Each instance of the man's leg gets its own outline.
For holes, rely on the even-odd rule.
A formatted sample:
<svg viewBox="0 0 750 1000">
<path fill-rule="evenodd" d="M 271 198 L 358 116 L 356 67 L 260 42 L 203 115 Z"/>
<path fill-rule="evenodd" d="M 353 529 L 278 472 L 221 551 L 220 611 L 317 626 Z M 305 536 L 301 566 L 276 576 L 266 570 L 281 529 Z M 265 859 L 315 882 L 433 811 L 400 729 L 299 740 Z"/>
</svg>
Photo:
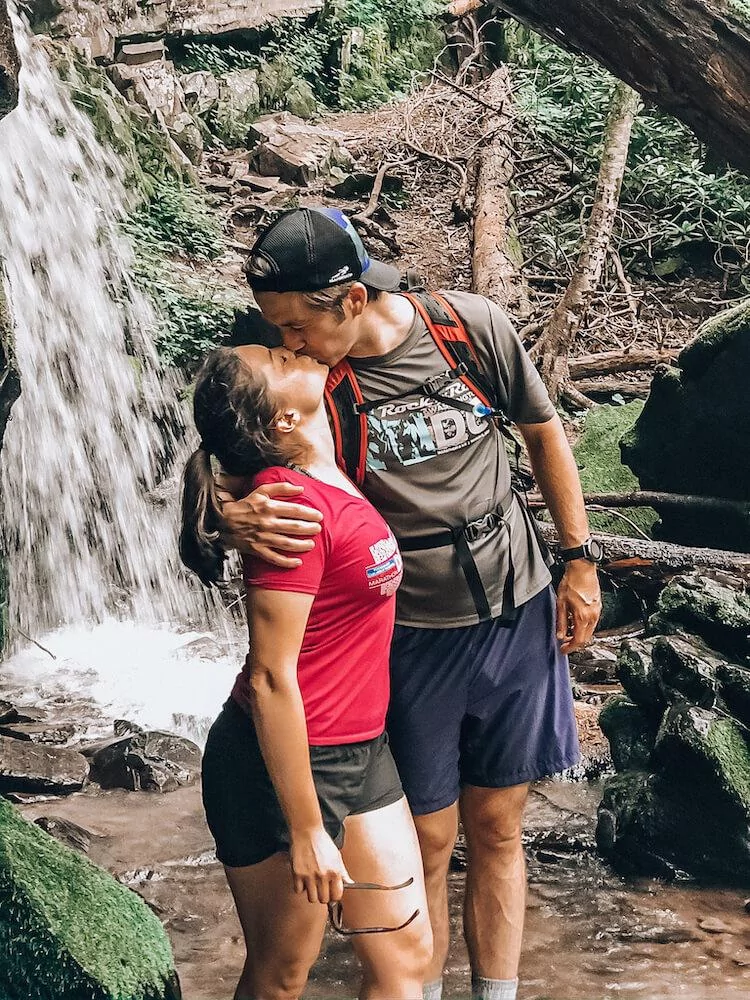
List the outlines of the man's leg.
<svg viewBox="0 0 750 1000">
<path fill-rule="evenodd" d="M 517 978 L 525 914 L 526 873 L 521 838 L 523 812 L 528 792 L 528 783 L 499 789 L 465 786 L 460 801 L 461 816 L 467 843 L 468 861 L 464 915 L 464 929 L 474 978 L 508 982 Z"/>
<path fill-rule="evenodd" d="M 425 984 L 435 984 L 441 979 L 450 944 L 450 931 L 448 907 L 448 890 L 447 879 L 451 855 L 456 838 L 458 817 L 457 805 L 453 805 L 435 812 L 413 816 L 421 850 L 425 879 L 425 885 L 433 937 L 433 955 L 425 974 Z"/>
</svg>

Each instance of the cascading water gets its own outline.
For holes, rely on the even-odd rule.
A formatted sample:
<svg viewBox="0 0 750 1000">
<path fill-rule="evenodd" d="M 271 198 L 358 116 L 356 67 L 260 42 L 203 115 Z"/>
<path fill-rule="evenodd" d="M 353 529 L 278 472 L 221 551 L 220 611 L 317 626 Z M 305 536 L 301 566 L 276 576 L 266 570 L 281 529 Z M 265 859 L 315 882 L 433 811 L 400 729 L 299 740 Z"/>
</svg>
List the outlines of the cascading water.
<svg viewBox="0 0 750 1000">
<path fill-rule="evenodd" d="M 138 622 L 141 648 L 131 648 L 133 662 L 142 659 L 145 675 L 154 670 L 143 625 L 215 626 L 221 614 L 200 588 L 188 580 L 177 559 L 175 512 L 160 509 L 148 501 L 148 493 L 179 458 L 183 417 L 174 382 L 158 363 L 149 332 L 155 328 L 154 311 L 130 279 L 131 251 L 118 229 L 127 205 L 122 166 L 115 154 L 99 145 L 90 122 L 76 107 L 52 69 L 42 41 L 33 37 L 11 1 L 9 6 L 22 66 L 20 105 L 0 124 L 0 255 L 6 266 L 6 286 L 13 319 L 17 365 L 23 393 L 12 409 L 0 458 L 2 539 L 9 582 L 8 616 L 11 636 L 41 638 L 47 630 L 73 625 L 80 631 L 113 618 Z M 121 642 L 135 642 L 135 631 L 121 635 Z"/>
</svg>

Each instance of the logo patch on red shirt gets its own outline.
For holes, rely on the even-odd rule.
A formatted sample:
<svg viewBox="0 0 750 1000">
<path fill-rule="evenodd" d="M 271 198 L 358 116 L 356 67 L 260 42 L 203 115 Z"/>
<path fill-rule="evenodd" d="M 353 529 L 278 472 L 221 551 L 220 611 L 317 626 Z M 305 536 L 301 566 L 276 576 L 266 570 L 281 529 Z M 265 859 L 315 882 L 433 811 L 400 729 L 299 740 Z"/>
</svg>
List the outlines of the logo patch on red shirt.
<svg viewBox="0 0 750 1000">
<path fill-rule="evenodd" d="M 372 589 L 379 586 L 381 596 L 389 596 L 395 593 L 401 581 L 403 570 L 402 560 L 395 538 L 389 533 L 388 537 L 380 540 L 369 547 L 372 558 L 376 561 L 365 569 L 368 585 Z"/>
</svg>

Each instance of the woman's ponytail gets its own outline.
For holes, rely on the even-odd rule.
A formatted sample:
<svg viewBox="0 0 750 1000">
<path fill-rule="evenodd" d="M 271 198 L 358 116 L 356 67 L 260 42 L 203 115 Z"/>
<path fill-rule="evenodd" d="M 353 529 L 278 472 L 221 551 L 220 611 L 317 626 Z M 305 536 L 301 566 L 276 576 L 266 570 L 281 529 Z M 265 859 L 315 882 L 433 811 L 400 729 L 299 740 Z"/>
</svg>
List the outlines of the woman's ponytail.
<svg viewBox="0 0 750 1000">
<path fill-rule="evenodd" d="M 211 586 L 221 578 L 226 554 L 219 535 L 220 514 L 209 451 L 202 445 L 189 458 L 184 471 L 182 501 L 182 525 L 179 540 L 179 551 L 182 562 L 198 576 L 205 585 Z"/>
</svg>

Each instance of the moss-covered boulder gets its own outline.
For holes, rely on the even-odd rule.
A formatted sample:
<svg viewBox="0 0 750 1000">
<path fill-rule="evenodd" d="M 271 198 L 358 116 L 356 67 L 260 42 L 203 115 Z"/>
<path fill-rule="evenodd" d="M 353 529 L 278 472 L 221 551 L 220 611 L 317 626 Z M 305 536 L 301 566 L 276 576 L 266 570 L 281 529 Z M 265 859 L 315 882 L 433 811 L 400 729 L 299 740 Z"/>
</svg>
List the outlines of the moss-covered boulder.
<svg viewBox="0 0 750 1000">
<path fill-rule="evenodd" d="M 744 657 L 750 653 L 750 596 L 735 587 L 724 585 L 709 578 L 699 578 L 688 575 L 674 578 L 662 591 L 657 601 L 655 615 L 648 621 L 651 631 L 674 631 L 675 627 L 701 636 L 714 648 L 730 656 Z"/>
<path fill-rule="evenodd" d="M 615 695 L 607 700 L 599 716 L 599 724 L 609 742 L 613 763 L 617 771 L 648 769 L 652 750 L 654 746 L 657 732 L 657 724 L 625 695 Z"/>
<path fill-rule="evenodd" d="M 722 660 L 716 656 L 696 637 L 688 639 L 677 636 L 663 636 L 656 639 L 652 651 L 652 671 L 666 700 L 671 704 L 677 701 L 687 701 L 694 705 L 713 707 L 717 701 L 719 682 L 717 672 Z"/>
<path fill-rule="evenodd" d="M 694 341 L 681 352 L 678 367 L 661 366 L 656 370 L 648 400 L 634 426 L 623 438 L 622 455 L 645 489 L 750 501 L 750 395 L 746 389 L 750 380 L 750 306 L 743 304 L 721 313 L 703 325 Z M 750 513 L 717 516 L 712 513 L 670 509 L 663 512 L 659 535 L 686 544 L 698 544 L 745 551 L 750 551 Z"/>
<path fill-rule="evenodd" d="M 649 714 L 660 718 L 666 706 L 666 701 L 653 668 L 652 651 L 656 640 L 652 638 L 643 640 L 635 639 L 624 640 L 618 653 L 617 666 L 617 676 L 630 699 Z"/>
<path fill-rule="evenodd" d="M 726 807 L 712 795 L 711 790 L 695 781 L 690 784 L 677 784 L 656 774 L 640 771 L 627 771 L 606 781 L 598 812 L 597 845 L 601 853 L 623 868 L 663 876 L 684 872 L 709 874 L 737 884 L 750 884 L 750 830 L 747 824 L 738 823 L 735 815 L 728 821 Z"/>
<path fill-rule="evenodd" d="M 731 714 L 750 730 L 750 664 L 745 666 L 725 661 L 718 669 L 721 696 Z"/>
<path fill-rule="evenodd" d="M 222 74 L 219 83 L 219 98 L 214 114 L 214 133 L 229 147 L 241 147 L 246 145 L 249 128 L 260 112 L 260 92 L 258 82 L 258 72 L 254 69 L 244 69 Z"/>
<path fill-rule="evenodd" d="M 37 826 L 25 821 L 9 803 L 0 798 L 0 994 L 4 1000 L 133 1000 L 179 1000 L 180 992 L 168 937 L 157 918 L 138 896 L 80 855 L 63 846 Z"/>
</svg>

